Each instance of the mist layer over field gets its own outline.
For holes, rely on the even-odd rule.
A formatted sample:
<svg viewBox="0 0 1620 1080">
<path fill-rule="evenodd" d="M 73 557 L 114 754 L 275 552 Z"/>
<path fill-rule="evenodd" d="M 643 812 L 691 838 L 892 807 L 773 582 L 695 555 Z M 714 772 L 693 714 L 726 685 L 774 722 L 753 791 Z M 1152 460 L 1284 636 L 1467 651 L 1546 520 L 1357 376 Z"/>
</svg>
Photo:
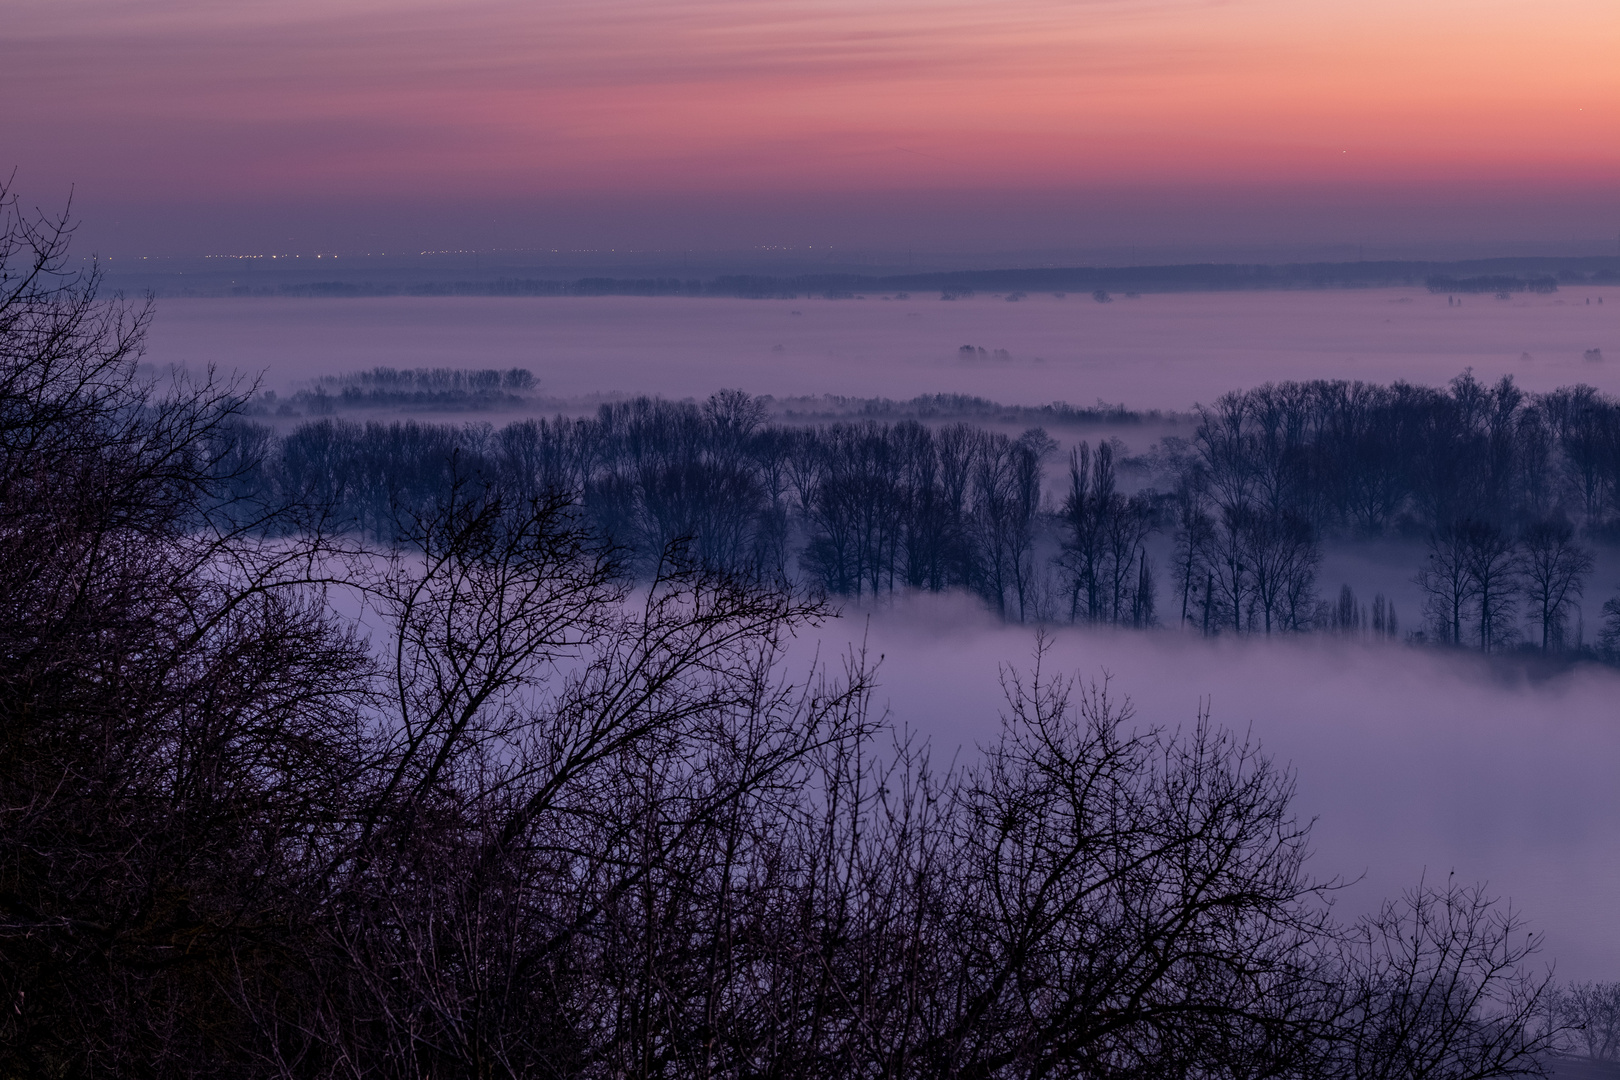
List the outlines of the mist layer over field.
<svg viewBox="0 0 1620 1080">
<path fill-rule="evenodd" d="M 1542 959 L 1555 962 L 1559 978 L 1620 978 L 1620 940 L 1613 903 L 1620 889 L 1620 787 L 1615 775 L 1620 755 L 1620 673 L 1590 665 L 1535 683 L 1487 664 L 1481 657 L 1394 645 L 1361 645 L 1314 637 L 1212 640 L 1170 632 L 1110 632 L 1063 628 L 1052 632 L 1046 670 L 1112 680 L 1112 691 L 1132 699 L 1141 726 L 1192 726 L 1203 702 L 1220 725 L 1253 732 L 1270 755 L 1296 769 L 1301 816 L 1316 816 L 1314 873 L 1360 880 L 1338 895 L 1346 913 L 1361 912 L 1427 876 L 1441 883 L 1453 870 L 1463 882 L 1487 881 L 1546 935 Z M 865 637 L 871 655 L 883 654 L 876 705 L 888 707 L 894 723 L 930 737 L 936 763 L 967 758 L 996 731 L 1002 706 L 998 666 L 1031 667 L 1034 632 L 998 623 L 968 598 L 921 596 L 873 613 L 853 610 L 800 647 L 834 655 Z"/>
<path fill-rule="evenodd" d="M 165 299 L 152 328 L 149 355 L 156 360 L 266 374 L 266 387 L 281 391 L 318 376 L 376 366 L 530 367 L 548 396 L 648 394 L 703 397 L 724 386 L 770 395 L 831 394 L 904 398 L 931 393 L 967 393 L 1012 404 L 1116 402 L 1137 409 L 1185 409 L 1227 391 L 1285 379 L 1337 379 L 1441 385 L 1469 366 L 1485 382 L 1510 373 L 1529 391 L 1582 382 L 1620 393 L 1620 290 L 1582 287 L 1550 295 L 1470 296 L 1454 307 L 1445 296 L 1412 289 L 1287 292 L 1152 294 L 1100 303 L 1087 296 L 1032 295 L 1017 302 L 986 295 L 945 302 L 932 293 L 901 300 L 602 298 Z"/>
</svg>

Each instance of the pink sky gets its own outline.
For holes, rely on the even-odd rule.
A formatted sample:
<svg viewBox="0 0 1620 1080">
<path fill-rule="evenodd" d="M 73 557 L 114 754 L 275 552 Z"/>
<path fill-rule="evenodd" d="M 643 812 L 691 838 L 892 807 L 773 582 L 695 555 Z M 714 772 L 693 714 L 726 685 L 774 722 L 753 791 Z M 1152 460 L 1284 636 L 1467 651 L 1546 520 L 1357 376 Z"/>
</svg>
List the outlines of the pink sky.
<svg viewBox="0 0 1620 1080">
<path fill-rule="evenodd" d="M 1391 240 L 1413 229 L 1520 240 L 1615 237 L 1620 225 L 1620 14 L 1613 0 L 1316 0 L 1080 0 L 892 0 L 877 4 L 836 0 L 322 0 L 8 0 L 0 45 L 0 158 L 40 200 L 75 183 L 92 222 L 185 221 L 188 251 L 260 241 L 295 220 L 302 236 L 359 214 L 415 243 L 453 243 L 479 221 L 533 244 L 691 244 L 706 231 L 739 244 L 826 241 L 981 246 L 999 234 L 1025 244 L 1152 243 L 1164 215 L 1215 240 L 1268 231 L 1274 240 Z"/>
</svg>

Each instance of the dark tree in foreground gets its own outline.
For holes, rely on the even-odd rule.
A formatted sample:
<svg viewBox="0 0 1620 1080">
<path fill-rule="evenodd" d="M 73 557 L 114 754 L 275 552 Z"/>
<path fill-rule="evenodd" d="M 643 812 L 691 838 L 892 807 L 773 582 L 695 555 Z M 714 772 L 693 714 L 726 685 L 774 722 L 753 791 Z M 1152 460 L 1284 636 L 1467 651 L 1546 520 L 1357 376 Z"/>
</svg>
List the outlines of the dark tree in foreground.
<svg viewBox="0 0 1620 1080">
<path fill-rule="evenodd" d="M 8 1003 L 0 1022 L 0 1056 L 13 1076 L 205 1073 L 238 1056 L 243 1030 L 229 980 L 234 971 L 274 968 L 287 956 L 284 928 L 304 911 L 288 890 L 308 852 L 328 843 L 365 761 L 354 706 L 371 666 L 351 629 L 333 618 L 316 593 L 302 588 L 324 543 L 318 535 L 291 546 L 256 541 L 264 507 L 229 514 L 219 501 L 229 482 L 212 453 L 230 446 L 231 393 L 209 382 L 157 388 L 136 376 L 147 309 L 96 299 L 97 274 L 67 271 L 65 223 L 25 219 L 0 191 L 0 212 L 9 215 L 0 245 L 0 992 Z"/>
<path fill-rule="evenodd" d="M 1540 1021 L 1549 997 L 1550 977 L 1525 977 L 1522 968 L 1539 943 L 1514 913 L 1502 910 L 1477 887 L 1466 888 L 1449 881 L 1443 889 L 1421 885 L 1364 920 L 1351 932 L 1342 973 L 1348 1034 L 1334 1072 L 1350 1080 L 1478 1080 L 1540 1074 L 1538 1056 L 1552 1046 L 1556 1034 Z"/>
</svg>

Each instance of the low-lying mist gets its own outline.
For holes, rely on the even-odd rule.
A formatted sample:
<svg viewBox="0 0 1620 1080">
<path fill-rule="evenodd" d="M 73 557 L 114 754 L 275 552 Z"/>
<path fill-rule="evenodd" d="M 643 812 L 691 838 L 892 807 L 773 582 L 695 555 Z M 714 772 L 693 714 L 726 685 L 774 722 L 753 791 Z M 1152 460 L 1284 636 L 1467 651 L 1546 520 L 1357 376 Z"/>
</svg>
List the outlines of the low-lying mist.
<svg viewBox="0 0 1620 1080">
<path fill-rule="evenodd" d="M 1546 295 L 1469 296 L 1459 305 L 1421 289 L 1152 294 L 1100 303 L 1085 295 L 1032 294 L 1017 302 L 986 294 L 945 302 L 935 292 L 898 298 L 761 300 L 640 297 L 562 298 L 164 299 L 151 328 L 150 357 L 199 369 L 209 364 L 264 375 L 266 388 L 284 392 L 305 379 L 370 367 L 530 367 L 545 395 L 707 395 L 719 387 L 740 386 L 755 394 L 883 396 L 902 399 L 929 393 L 970 393 L 1010 404 L 1124 402 L 1134 409 L 1184 410 L 1235 388 L 1281 380 L 1326 378 L 1441 385 L 1469 366 L 1486 383 L 1510 373 L 1529 391 L 1586 381 L 1609 393 L 1620 391 L 1620 366 L 1588 356 L 1620 359 L 1620 294 L 1612 287 L 1581 286 Z"/>
<path fill-rule="evenodd" d="M 1614 772 L 1620 757 L 1620 673 L 1590 664 L 1538 679 L 1476 656 L 1396 645 L 1343 643 L 1317 637 L 1204 639 L 1195 635 L 1061 628 L 1048 631 L 1047 671 L 1111 680 L 1112 692 L 1129 697 L 1142 726 L 1190 726 L 1205 705 L 1220 726 L 1251 730 L 1275 759 L 1297 770 L 1299 815 L 1316 818 L 1314 873 L 1350 881 L 1337 902 L 1351 916 L 1427 878 L 1483 881 L 1525 913 L 1561 979 L 1620 978 L 1620 933 L 1613 916 L 1620 889 L 1620 788 Z M 970 597 L 913 595 L 871 611 L 852 607 L 800 649 L 819 649 L 824 658 L 862 643 L 881 660 L 876 706 L 887 708 L 894 724 L 928 737 L 938 763 L 959 752 L 964 760 L 995 733 L 1003 706 L 997 671 L 1003 664 L 1029 669 L 1036 641 L 1033 630 L 1002 624 Z"/>
</svg>

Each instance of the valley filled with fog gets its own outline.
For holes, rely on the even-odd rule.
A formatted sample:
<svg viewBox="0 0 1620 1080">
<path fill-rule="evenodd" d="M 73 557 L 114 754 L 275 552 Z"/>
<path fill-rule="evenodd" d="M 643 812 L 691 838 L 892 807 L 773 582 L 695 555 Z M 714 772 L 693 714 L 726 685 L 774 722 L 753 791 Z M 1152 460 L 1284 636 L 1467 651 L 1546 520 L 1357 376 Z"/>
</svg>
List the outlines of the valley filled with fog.
<svg viewBox="0 0 1620 1080">
<path fill-rule="evenodd" d="M 762 300 L 625 298 L 555 299 L 163 300 L 152 329 L 148 361 L 236 370 L 287 396 L 322 376 L 368 368 L 527 368 L 536 378 L 534 401 L 486 413 L 419 414 L 424 422 L 506 421 L 564 406 L 582 415 L 597 401 L 644 394 L 701 400 L 724 386 L 758 394 L 905 398 L 951 392 L 1012 404 L 1112 402 L 1130 409 L 1183 413 L 1224 393 L 1281 380 L 1339 379 L 1443 385 L 1469 367 L 1485 384 L 1509 374 L 1529 392 L 1581 383 L 1620 392 L 1620 290 L 1591 289 L 1541 295 L 1450 297 L 1409 290 L 1123 296 L 900 298 Z M 1368 908 L 1423 876 L 1486 882 L 1531 917 L 1562 977 L 1613 978 L 1620 974 L 1620 944 L 1607 902 L 1620 887 L 1620 799 L 1611 764 L 1620 754 L 1620 671 L 1590 662 L 1541 670 L 1386 640 L 1210 638 L 1174 630 L 1059 629 L 1048 662 L 1088 680 L 1108 674 L 1145 725 L 1189 726 L 1204 703 L 1218 723 L 1249 730 L 1298 773 L 1300 813 L 1317 817 L 1315 874 L 1355 880 L 1339 897 L 1348 911 Z M 992 735 L 1001 706 L 998 665 L 1028 665 L 1035 631 L 1003 622 L 965 592 L 848 600 L 845 617 L 797 648 L 830 657 L 863 640 L 883 658 L 877 699 L 896 723 L 929 736 L 943 759 Z M 1421 597 L 1412 577 L 1423 543 L 1412 538 L 1327 546 L 1316 586 L 1330 601 L 1342 582 L 1389 597 L 1412 630 L 1422 625 Z M 1064 451 L 1080 439 L 1121 438 L 1121 450 L 1143 455 L 1166 433 L 1191 434 L 1186 415 L 1157 422 L 1053 429 Z M 1599 606 L 1620 582 L 1620 564 L 1603 544 L 1579 617 L 1594 637 Z M 1047 499 L 1060 498 L 1061 462 L 1048 463 Z M 1168 538 L 1158 538 L 1152 557 L 1172 559 Z"/>
</svg>

